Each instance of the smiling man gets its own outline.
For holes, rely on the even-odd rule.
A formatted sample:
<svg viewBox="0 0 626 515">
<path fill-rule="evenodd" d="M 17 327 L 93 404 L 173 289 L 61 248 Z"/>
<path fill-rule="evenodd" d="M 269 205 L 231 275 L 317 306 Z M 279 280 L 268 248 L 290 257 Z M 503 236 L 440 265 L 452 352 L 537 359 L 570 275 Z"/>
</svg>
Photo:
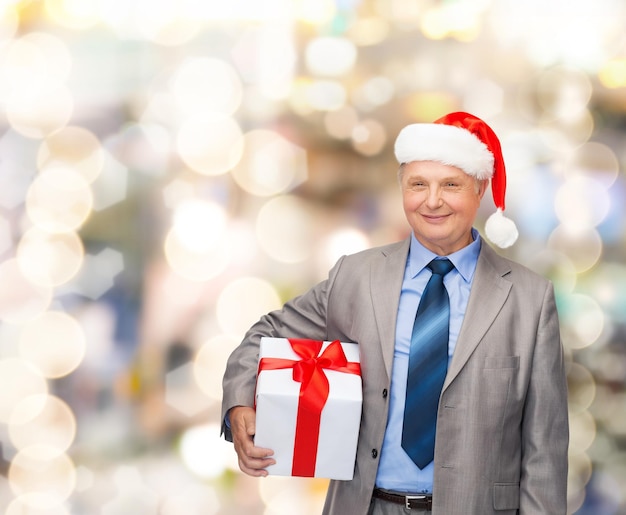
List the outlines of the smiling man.
<svg viewBox="0 0 626 515">
<path fill-rule="evenodd" d="M 274 459 L 271 450 L 253 446 L 255 427 L 254 392 L 259 341 L 262 336 L 347 341 L 359 343 L 363 384 L 363 408 L 354 477 L 351 481 L 331 481 L 324 510 L 327 515 L 384 515 L 427 513 L 439 515 L 540 514 L 565 514 L 568 440 L 567 393 L 557 311 L 551 283 L 522 266 L 498 255 L 473 227 L 478 208 L 490 181 L 497 212 L 489 218 L 485 231 L 489 239 L 501 248 L 512 245 L 518 235 L 514 223 L 503 216 L 506 176 L 499 140 L 487 123 L 469 113 L 452 113 L 431 124 L 410 124 L 399 133 L 395 147 L 404 211 L 412 232 L 407 240 L 341 258 L 329 273 L 328 279 L 256 322 L 230 357 L 224 379 L 223 432 L 234 443 L 242 471 L 254 476 L 265 476 Z"/>
</svg>

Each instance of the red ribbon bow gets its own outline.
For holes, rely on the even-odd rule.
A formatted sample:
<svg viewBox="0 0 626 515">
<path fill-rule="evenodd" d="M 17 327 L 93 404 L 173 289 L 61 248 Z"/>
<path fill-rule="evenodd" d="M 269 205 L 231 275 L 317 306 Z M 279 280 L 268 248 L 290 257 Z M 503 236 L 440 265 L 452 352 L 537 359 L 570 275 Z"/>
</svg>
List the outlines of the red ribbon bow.
<svg viewBox="0 0 626 515">
<path fill-rule="evenodd" d="M 324 370 L 333 370 L 346 373 L 360 375 L 360 364 L 356 362 L 348 362 L 340 342 L 336 340 L 330 343 L 323 353 L 319 355 L 323 342 L 305 339 L 288 339 L 294 352 L 303 359 L 298 361 L 280 358 L 262 358 L 259 363 L 258 371 L 293 368 L 292 376 L 294 381 L 301 383 L 296 423 L 296 428 L 292 469 L 292 476 L 314 477 L 315 471 L 321 415 L 329 395 L 329 382 Z"/>
</svg>

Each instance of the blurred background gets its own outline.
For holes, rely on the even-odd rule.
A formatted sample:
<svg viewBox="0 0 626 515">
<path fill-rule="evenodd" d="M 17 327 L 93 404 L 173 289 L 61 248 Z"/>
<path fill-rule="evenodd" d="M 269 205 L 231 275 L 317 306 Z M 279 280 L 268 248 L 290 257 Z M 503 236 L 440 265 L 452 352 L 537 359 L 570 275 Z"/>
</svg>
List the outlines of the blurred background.
<svg viewBox="0 0 626 515">
<path fill-rule="evenodd" d="M 327 483 L 322 479 L 281 478 L 253 479 L 239 473 L 232 447 L 219 438 L 221 381 L 227 356 L 256 318 L 319 281 L 339 256 L 408 236 L 397 184 L 392 142 L 407 123 L 433 120 L 450 111 L 466 110 L 486 120 L 501 138 L 508 174 L 507 211 L 522 233 L 515 246 L 501 252 L 554 280 L 568 365 L 571 431 L 568 513 L 597 515 L 626 513 L 626 185 L 626 2 L 618 0 L 437 0 L 1 0 L 0 13 L 0 507 L 7 515 L 193 515 L 236 514 L 283 515 L 320 513 Z M 494 208 L 488 194 L 479 213 L 478 230 Z"/>
</svg>

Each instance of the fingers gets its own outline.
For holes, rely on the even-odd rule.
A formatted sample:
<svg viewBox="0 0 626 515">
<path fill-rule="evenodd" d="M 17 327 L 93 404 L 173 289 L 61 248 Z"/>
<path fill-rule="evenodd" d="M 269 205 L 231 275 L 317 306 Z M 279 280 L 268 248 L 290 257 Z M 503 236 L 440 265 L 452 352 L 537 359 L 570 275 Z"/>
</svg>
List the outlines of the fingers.
<svg viewBox="0 0 626 515">
<path fill-rule="evenodd" d="M 237 453 L 239 466 L 242 471 L 247 474 L 256 477 L 264 477 L 268 475 L 266 468 L 276 463 L 272 457 L 273 453 L 271 449 L 256 447 L 253 440 L 255 429 L 256 414 L 253 408 L 245 407 L 236 407 L 231 410 L 230 415 L 230 420 L 234 446 Z"/>
<path fill-rule="evenodd" d="M 251 476 L 258 477 L 266 477 L 268 474 L 267 467 L 271 465 L 275 464 L 275 460 L 271 457 L 272 452 L 266 449 L 259 448 L 252 446 L 252 450 L 238 452 L 238 461 L 240 469 L 245 473 Z"/>
</svg>

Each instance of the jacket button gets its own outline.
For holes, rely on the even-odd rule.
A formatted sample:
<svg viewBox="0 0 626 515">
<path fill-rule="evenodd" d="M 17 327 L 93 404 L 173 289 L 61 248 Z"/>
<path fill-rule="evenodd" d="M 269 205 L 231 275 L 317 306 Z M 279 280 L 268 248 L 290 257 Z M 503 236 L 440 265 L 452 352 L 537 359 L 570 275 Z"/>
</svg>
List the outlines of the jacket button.
<svg viewBox="0 0 626 515">
<path fill-rule="evenodd" d="M 385 387 L 382 392 L 382 396 L 383 398 L 387 398 L 388 392 L 388 391 Z"/>
<path fill-rule="evenodd" d="M 371 456 L 372 454 L 372 458 L 376 459 L 378 455 L 378 453 L 377 449 L 372 449 Z"/>
</svg>

